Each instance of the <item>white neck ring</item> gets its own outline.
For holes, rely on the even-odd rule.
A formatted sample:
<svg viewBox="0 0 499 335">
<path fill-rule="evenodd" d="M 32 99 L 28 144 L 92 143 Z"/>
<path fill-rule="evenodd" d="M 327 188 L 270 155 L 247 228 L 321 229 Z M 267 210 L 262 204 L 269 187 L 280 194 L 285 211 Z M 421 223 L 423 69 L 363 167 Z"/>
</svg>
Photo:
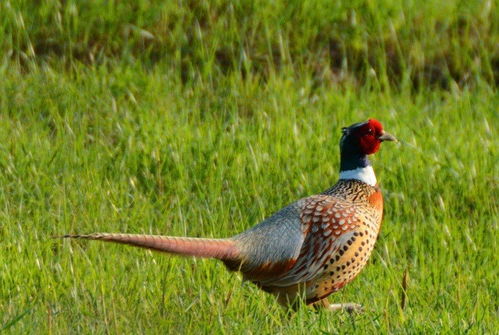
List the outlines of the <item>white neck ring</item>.
<svg viewBox="0 0 499 335">
<path fill-rule="evenodd" d="M 371 186 L 375 186 L 377 184 L 377 180 L 373 169 L 371 165 L 366 167 L 362 167 L 351 170 L 341 171 L 340 174 L 340 180 L 353 179 L 355 179 L 363 182 Z"/>
</svg>

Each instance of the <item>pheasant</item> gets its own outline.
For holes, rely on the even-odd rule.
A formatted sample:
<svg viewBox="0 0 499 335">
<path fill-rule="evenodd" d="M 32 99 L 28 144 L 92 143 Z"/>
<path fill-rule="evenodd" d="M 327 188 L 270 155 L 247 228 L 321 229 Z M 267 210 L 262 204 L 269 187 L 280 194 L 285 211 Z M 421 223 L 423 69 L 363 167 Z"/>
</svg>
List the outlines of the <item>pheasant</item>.
<svg viewBox="0 0 499 335">
<path fill-rule="evenodd" d="M 241 272 L 244 280 L 251 281 L 263 290 L 276 296 L 283 306 L 296 306 L 297 302 L 305 300 L 305 304 L 332 310 L 344 309 L 351 311 L 362 307 L 356 304 L 330 304 L 327 299 L 329 295 L 339 290 L 355 278 L 367 263 L 380 230 L 383 208 L 383 198 L 368 156 L 377 152 L 382 141 L 396 141 L 395 137 L 384 131 L 380 122 L 374 119 L 342 128 L 340 147 L 341 160 L 339 180 L 335 185 L 321 193 L 301 199 L 285 207 L 252 228 L 230 238 L 216 239 L 109 233 L 96 233 L 85 235 L 64 235 L 63 238 L 77 238 L 121 243 L 173 254 L 217 259 L 223 261 L 229 270 Z"/>
</svg>

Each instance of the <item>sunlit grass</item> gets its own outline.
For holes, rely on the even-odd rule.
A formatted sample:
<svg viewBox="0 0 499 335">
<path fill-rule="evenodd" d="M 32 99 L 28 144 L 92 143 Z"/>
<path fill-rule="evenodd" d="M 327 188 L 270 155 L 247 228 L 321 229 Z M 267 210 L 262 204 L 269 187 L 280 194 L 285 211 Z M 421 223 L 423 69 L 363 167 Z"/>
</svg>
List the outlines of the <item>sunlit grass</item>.
<svg viewBox="0 0 499 335">
<path fill-rule="evenodd" d="M 349 68 L 347 79 L 319 80 L 313 66 L 296 49 L 314 41 L 313 25 L 290 14 L 289 21 L 310 34 L 300 38 L 291 28 L 283 31 L 289 40 L 280 50 L 298 58 L 285 64 L 270 62 L 245 68 L 237 63 L 228 71 L 205 55 L 199 48 L 170 63 L 163 48 L 159 62 L 153 61 L 154 50 L 165 44 L 151 45 L 144 55 L 121 39 L 119 31 L 128 9 L 117 8 L 115 17 L 100 7 L 80 7 L 68 0 L 62 10 L 71 16 L 75 8 L 87 18 L 102 12 L 103 27 L 84 24 L 86 20 L 58 25 L 28 25 L 27 14 L 33 12 L 32 20 L 56 20 L 57 11 L 48 11 L 59 2 L 47 2 L 37 10 L 25 1 L 0 3 L 0 15 L 23 14 L 26 32 L 9 30 L 18 15 L 2 21 L 3 47 L 13 49 L 0 66 L 0 301 L 0 328 L 13 333 L 231 333 L 341 333 L 495 333 L 499 326 L 497 251 L 498 96 L 492 79 L 493 35 L 480 40 L 485 44 L 477 58 L 481 63 L 464 82 L 444 73 L 446 85 L 434 84 L 427 77 L 415 87 L 417 73 L 408 62 L 399 75 L 381 71 L 362 72 L 368 67 Z M 52 240 L 51 235 L 100 231 L 217 237 L 230 236 L 250 227 L 295 199 L 322 191 L 336 182 L 339 167 L 338 144 L 341 127 L 371 117 L 381 120 L 387 130 L 401 139 L 399 144 L 386 144 L 372 160 L 387 201 L 383 229 L 370 263 L 355 281 L 333 296 L 332 301 L 361 303 L 367 310 L 361 315 L 321 312 L 303 308 L 291 317 L 270 297 L 214 261 L 174 257 L 123 246 L 84 241 Z M 60 55 L 28 55 L 27 36 L 34 45 L 43 41 L 43 34 L 53 35 L 63 48 Z M 78 58 L 71 43 L 78 40 L 86 51 L 92 38 L 102 49 L 93 62 Z M 359 26 L 353 31 L 367 37 L 374 27 L 365 22 L 376 10 L 358 3 Z M 434 18 L 444 19 L 442 8 L 422 8 L 411 15 L 429 13 L 415 31 L 427 29 Z M 485 2 L 470 9 L 482 13 L 474 18 L 487 33 L 492 13 Z M 278 37 L 270 27 L 266 38 L 246 33 L 265 56 L 270 57 L 262 46 Z M 146 9 L 132 18 L 145 23 L 155 7 L 139 1 Z M 399 27 L 401 46 L 409 46 L 411 27 Z M 437 53 L 429 29 L 422 39 L 430 54 Z M 408 271 L 406 306 L 401 306 L 403 272 Z M 269 8 L 269 18 L 252 13 L 265 26 L 274 27 Z M 471 49 L 452 57 L 465 60 L 463 69 L 467 68 Z M 385 1 L 380 13 L 399 6 L 395 2 Z M 230 21 L 228 34 L 234 34 L 238 22 Z M 458 15 L 451 6 L 449 21 L 454 23 Z M 237 43 L 229 39 L 226 44 L 238 51 Z M 210 38 L 226 41 L 213 31 Z M 379 17 L 380 27 L 390 27 Z M 109 46 L 109 36 L 118 38 Z"/>
</svg>

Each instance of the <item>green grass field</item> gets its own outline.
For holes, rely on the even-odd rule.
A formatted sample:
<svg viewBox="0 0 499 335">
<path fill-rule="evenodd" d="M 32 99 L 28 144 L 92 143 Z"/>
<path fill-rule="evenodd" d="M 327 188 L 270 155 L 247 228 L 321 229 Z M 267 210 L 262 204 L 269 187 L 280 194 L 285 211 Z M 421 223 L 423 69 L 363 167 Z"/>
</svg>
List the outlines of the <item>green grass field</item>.
<svg viewBox="0 0 499 335">
<path fill-rule="evenodd" d="M 0 329 L 15 334 L 119 333 L 262 334 L 350 334 L 397 333 L 491 334 L 499 332 L 498 181 L 499 63 L 498 11 L 496 1 L 399 1 L 233 2 L 220 0 L 200 5 L 197 1 L 136 1 L 133 5 L 118 1 L 5 1 L 0 2 Z M 94 242 L 51 239 L 52 235 L 101 231 L 213 237 L 228 237 L 250 227 L 295 199 L 323 191 L 338 180 L 340 127 L 372 117 L 382 121 L 386 129 L 402 141 L 398 144 L 386 144 L 372 160 L 387 201 L 383 229 L 370 262 L 356 280 L 329 299 L 334 302 L 356 302 L 365 306 L 364 314 L 317 312 L 304 307 L 291 317 L 270 297 L 214 261 L 175 257 L 129 247 Z"/>
</svg>

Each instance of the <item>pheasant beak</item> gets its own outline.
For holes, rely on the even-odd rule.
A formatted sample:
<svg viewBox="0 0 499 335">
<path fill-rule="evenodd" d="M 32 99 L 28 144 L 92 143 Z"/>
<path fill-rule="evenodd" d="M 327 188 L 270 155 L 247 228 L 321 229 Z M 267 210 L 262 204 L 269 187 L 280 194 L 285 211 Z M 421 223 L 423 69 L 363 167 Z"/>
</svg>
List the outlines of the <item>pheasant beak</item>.
<svg viewBox="0 0 499 335">
<path fill-rule="evenodd" d="M 381 142 L 386 141 L 392 141 L 397 142 L 397 139 L 392 135 L 383 131 L 381 135 L 378 138 Z"/>
</svg>

